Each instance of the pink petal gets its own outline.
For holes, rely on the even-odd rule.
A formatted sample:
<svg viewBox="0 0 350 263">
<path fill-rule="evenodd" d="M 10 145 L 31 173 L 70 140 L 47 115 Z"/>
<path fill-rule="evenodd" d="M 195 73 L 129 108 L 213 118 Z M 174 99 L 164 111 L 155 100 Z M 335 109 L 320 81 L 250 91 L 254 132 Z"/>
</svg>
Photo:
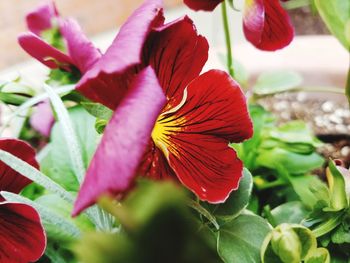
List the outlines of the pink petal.
<svg viewBox="0 0 350 263">
<path fill-rule="evenodd" d="M 28 29 L 35 34 L 39 36 L 42 32 L 51 28 L 52 28 L 52 20 L 58 17 L 58 12 L 55 5 L 53 1 L 47 1 L 47 3 L 38 7 L 34 10 L 30 12 L 26 15 L 26 21 Z"/>
<path fill-rule="evenodd" d="M 162 24 L 164 20 L 161 9 L 162 7 L 162 0 L 147 0 L 144 4 L 135 11 L 121 28 L 118 34 L 107 51 L 97 63 L 85 74 L 77 85 L 77 89 L 85 96 L 90 99 L 103 104 L 114 110 L 125 94 L 128 88 L 130 82 L 135 75 L 135 71 L 133 67 L 141 63 L 142 50 L 147 37 L 151 29 Z"/>
<path fill-rule="evenodd" d="M 30 123 L 33 128 L 37 131 L 44 136 L 49 137 L 51 132 L 51 129 L 55 121 L 55 120 L 51 107 L 50 102 L 47 100 L 37 105 L 37 106 L 34 113 L 33 114 L 30 119 Z"/>
<path fill-rule="evenodd" d="M 65 54 L 59 50 L 53 47 L 37 36 L 32 33 L 21 33 L 18 38 L 19 43 L 24 50 L 30 55 L 38 60 L 45 65 L 52 69 L 61 68 L 70 71 L 70 67 L 73 63 L 70 57 Z"/>
<path fill-rule="evenodd" d="M 139 73 L 132 83 L 129 92 L 120 104 L 106 128 L 101 142 L 92 160 L 86 176 L 78 195 L 72 215 L 76 215 L 86 208 L 94 204 L 101 195 L 108 194 L 115 196 L 128 190 L 133 183 L 135 175 L 149 141 L 156 120 L 166 101 L 165 97 L 154 72 L 150 66 Z"/>
<path fill-rule="evenodd" d="M 0 203 L 0 244 L 1 242 L 0 251 L 0 261 L 10 263 L 19 263 L 36 262 L 44 253 L 46 246 L 46 236 L 39 216 L 35 209 L 28 205 L 16 203 Z"/>
<path fill-rule="evenodd" d="M 101 55 L 100 51 L 96 48 L 94 46 L 90 40 L 85 36 L 76 20 L 72 19 L 64 19 L 66 20 L 61 20 L 60 27 L 61 32 L 66 41 L 69 55 L 75 66 L 79 69 L 81 73 L 84 73 L 100 59 Z"/>
</svg>

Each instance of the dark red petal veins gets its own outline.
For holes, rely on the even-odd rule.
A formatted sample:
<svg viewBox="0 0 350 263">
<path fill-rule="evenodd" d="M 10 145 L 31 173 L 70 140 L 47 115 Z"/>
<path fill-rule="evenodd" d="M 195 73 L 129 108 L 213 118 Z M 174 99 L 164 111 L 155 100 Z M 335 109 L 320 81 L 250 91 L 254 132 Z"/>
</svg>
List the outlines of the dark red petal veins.
<svg viewBox="0 0 350 263">
<path fill-rule="evenodd" d="M 45 250 L 46 244 L 46 236 L 39 216 L 35 209 L 25 204 L 11 203 L 1 203 L 0 206 L 0 262 L 13 263 L 20 263 L 35 262 L 41 257 Z"/>
<path fill-rule="evenodd" d="M 200 76 L 191 82 L 185 90 L 180 103 L 172 109 L 165 111 L 159 116 L 152 134 L 152 138 L 155 144 L 163 153 L 177 177 L 184 185 L 198 195 L 200 199 L 214 203 L 223 202 L 229 196 L 230 192 L 237 188 L 242 174 L 242 163 L 237 157 L 235 151 L 228 146 L 229 141 L 240 142 L 251 137 L 253 132 L 252 123 L 247 110 L 246 100 L 239 86 L 227 73 L 217 70 L 212 70 Z"/>
<path fill-rule="evenodd" d="M 154 142 L 151 140 L 149 144 L 145 154 L 139 168 L 138 173 L 146 177 L 156 180 L 162 180 L 167 179 L 176 180 L 176 176 L 174 172 L 171 167 L 170 167 L 166 158 L 161 150 L 155 146 Z"/>
<path fill-rule="evenodd" d="M 26 142 L 14 139 L 0 139 L 0 149 L 6 151 L 10 153 L 31 165 L 39 170 L 39 165 L 35 158 L 35 150 L 28 144 Z M 18 193 L 27 185 L 32 182 L 30 180 L 23 176 L 18 173 L 4 163 L 0 161 L 0 190 L 9 191 L 9 192 Z"/>
<path fill-rule="evenodd" d="M 200 76 L 190 83 L 184 95 L 187 98 L 183 99 L 184 104 L 175 112 L 168 114 L 164 113 L 157 123 L 162 123 L 164 126 L 170 120 L 177 123 L 177 128 L 180 128 L 183 133 L 192 134 L 196 133 L 215 136 L 223 138 L 231 142 L 241 142 L 251 137 L 253 132 L 252 123 L 247 108 L 246 98 L 238 84 L 225 72 L 218 70 L 212 70 Z"/>
<path fill-rule="evenodd" d="M 242 162 L 238 159 L 234 150 L 228 147 L 227 141 L 223 139 L 208 135 L 196 134 L 188 134 L 180 132 L 172 137 L 171 140 L 174 146 L 169 149 L 169 162 L 176 174 L 178 178 L 186 187 L 194 192 L 201 200 L 213 203 L 219 203 L 224 202 L 232 191 L 238 188 L 240 179 L 242 176 L 243 166 Z"/>
<path fill-rule="evenodd" d="M 104 194 L 117 195 L 124 193 L 132 186 L 138 168 L 150 139 L 151 133 L 155 122 L 166 101 L 165 96 L 160 86 L 154 71 L 150 66 L 139 73 L 131 85 L 131 89 L 114 113 L 112 118 L 106 128 L 100 144 L 90 164 L 84 181 L 79 192 L 72 215 L 76 215 L 84 209 L 96 202 L 100 196 Z"/>
<path fill-rule="evenodd" d="M 208 58 L 208 44 L 205 38 L 199 35 L 198 34 L 192 20 L 187 17 L 185 17 L 165 25 L 157 29 L 157 31 L 152 33 L 145 46 L 144 53 L 144 60 L 146 64 L 150 64 L 155 70 L 161 85 L 168 99 L 172 98 L 177 94 L 182 94 L 184 89 L 189 83 L 191 81 L 199 75 Z"/>
<path fill-rule="evenodd" d="M 184 3 L 190 8 L 196 11 L 202 10 L 205 11 L 211 11 L 215 9 L 217 5 L 224 1 L 222 0 L 184 0 Z"/>
</svg>

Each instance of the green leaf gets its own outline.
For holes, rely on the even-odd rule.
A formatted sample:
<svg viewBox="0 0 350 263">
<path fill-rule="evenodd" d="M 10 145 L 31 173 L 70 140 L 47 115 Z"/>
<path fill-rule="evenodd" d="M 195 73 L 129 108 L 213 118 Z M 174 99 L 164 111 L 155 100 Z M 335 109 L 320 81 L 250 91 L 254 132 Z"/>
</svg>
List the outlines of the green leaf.
<svg viewBox="0 0 350 263">
<path fill-rule="evenodd" d="M 0 92 L 0 101 L 1 101 L 6 104 L 13 105 L 17 106 L 22 104 L 26 102 L 28 99 L 28 97 L 26 96 L 15 94 L 3 92 Z"/>
<path fill-rule="evenodd" d="M 332 242 L 338 244 L 349 243 L 350 245 L 350 226 L 346 224 L 340 224 L 332 233 L 331 238 Z"/>
<path fill-rule="evenodd" d="M 253 184 L 253 179 L 251 174 L 248 169 L 244 168 L 243 173 L 243 177 L 240 182 L 238 190 L 232 192 L 229 197 L 224 203 L 216 205 L 204 204 L 203 202 L 203 206 L 216 217 L 225 220 L 231 220 L 239 215 L 248 205 L 252 190 Z"/>
<path fill-rule="evenodd" d="M 334 162 L 331 160 L 329 163 L 328 169 L 326 170 L 326 174 L 329 186 L 329 188 L 331 196 L 331 207 L 336 211 L 340 210 L 349 206 L 349 202 L 346 191 L 345 179 L 341 173 L 337 168 Z"/>
<path fill-rule="evenodd" d="M 81 104 L 90 114 L 99 119 L 108 120 L 112 117 L 113 113 L 113 111 L 107 107 L 99 103 L 87 102 L 82 102 Z"/>
<path fill-rule="evenodd" d="M 58 118 L 58 122 L 61 127 L 64 136 L 64 140 L 67 146 L 66 151 L 67 151 L 72 163 L 72 167 L 79 183 L 82 182 L 85 175 L 86 170 L 84 164 L 82 156 L 81 144 L 79 144 L 75 130 L 72 122 L 70 118 L 67 110 L 62 100 L 54 91 L 49 85 L 43 85 L 48 94 L 54 109 L 56 113 Z"/>
<path fill-rule="evenodd" d="M 271 229 L 268 223 L 262 218 L 255 215 L 243 214 L 222 226 L 219 232 L 218 239 L 218 252 L 225 263 L 233 263 L 240 262 L 251 263 L 260 262 L 260 248 L 266 235 L 270 232 Z"/>
<path fill-rule="evenodd" d="M 300 176 L 293 176 L 289 178 L 293 188 L 305 206 L 311 209 L 315 206 L 318 201 L 323 201 L 326 203 L 330 203 L 330 196 L 329 191 L 325 183 L 318 178 L 317 176 L 313 175 L 302 175 Z"/>
<path fill-rule="evenodd" d="M 288 144 L 288 149 L 293 149 L 296 145 L 305 146 L 302 148 L 311 149 L 304 153 L 308 154 L 316 148 L 322 146 L 322 144 L 313 134 L 305 122 L 299 121 L 290 121 L 290 122 L 280 125 L 277 129 L 273 129 L 269 132 L 269 136 L 275 140 L 282 141 Z"/>
<path fill-rule="evenodd" d="M 271 212 L 272 215 L 277 226 L 278 225 L 284 223 L 290 223 L 297 224 L 301 223 L 303 219 L 305 219 L 309 211 L 301 202 L 297 201 L 295 201 L 291 202 L 285 203 L 273 209 Z"/>
<path fill-rule="evenodd" d="M 350 29 L 348 25 L 350 21 L 350 2 L 346 0 L 315 0 L 316 7 L 320 15 L 327 26 L 334 36 L 338 38 L 338 39 L 349 52 L 350 50 L 350 40 L 348 37 Z"/>
<path fill-rule="evenodd" d="M 314 152 L 310 154 L 300 154 L 291 152 L 284 149 L 276 148 L 262 151 L 256 160 L 257 165 L 268 168 L 276 170 L 277 165 L 283 166 L 290 174 L 303 174 L 311 171 L 317 168 L 321 167 L 324 161 L 322 157 L 318 154 Z"/>
<path fill-rule="evenodd" d="M 298 87 L 302 84 L 303 80 L 301 76 L 298 73 L 289 71 L 278 71 L 276 72 L 267 72 L 260 75 L 257 80 L 253 88 L 254 93 L 258 95 L 271 95 L 277 93 L 288 91 L 292 90 Z"/>
<path fill-rule="evenodd" d="M 305 260 L 305 263 L 330 263 L 330 255 L 327 249 L 325 248 L 317 248 L 310 257 Z"/>
<path fill-rule="evenodd" d="M 65 142 L 64 132 L 60 124 L 56 123 L 53 128 L 51 134 L 51 140 L 49 146 L 49 150 L 47 154 L 40 163 L 42 171 L 55 181 L 60 183 L 63 187 L 69 191 L 77 191 L 79 186 L 70 156 L 67 153 L 67 146 Z M 100 137 L 94 129 L 95 118 L 88 114 L 82 107 L 76 106 L 68 110 L 70 119 L 71 119 L 77 137 L 77 141 L 81 149 L 81 154 L 84 163 L 84 167 L 88 167 L 95 151 Z"/>
</svg>

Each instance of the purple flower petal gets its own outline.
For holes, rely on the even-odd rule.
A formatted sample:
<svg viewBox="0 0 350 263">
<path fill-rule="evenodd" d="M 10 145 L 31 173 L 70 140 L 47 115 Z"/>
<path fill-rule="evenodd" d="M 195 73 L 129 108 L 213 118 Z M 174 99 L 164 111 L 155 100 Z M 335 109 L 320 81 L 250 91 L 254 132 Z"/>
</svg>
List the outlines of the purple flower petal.
<svg viewBox="0 0 350 263">
<path fill-rule="evenodd" d="M 32 33 L 23 33 L 19 35 L 18 40 L 21 47 L 30 55 L 35 58 L 42 63 L 52 69 L 61 68 L 70 71 L 70 67 L 73 63 L 70 57 L 65 54 L 59 50 L 53 47 L 37 36 Z"/>
<path fill-rule="evenodd" d="M 154 71 L 151 67 L 147 67 L 139 73 L 132 83 L 129 92 L 120 104 L 106 128 L 100 144 L 89 167 L 84 181 L 79 192 L 73 211 L 74 216 L 95 203 L 102 194 L 109 194 L 115 196 L 126 191 L 132 184 L 141 160 L 149 142 L 154 125 L 159 114 L 166 102 L 165 96 L 159 83 Z"/>
<path fill-rule="evenodd" d="M 81 79 L 77 86 L 78 91 L 88 98 L 101 103 L 109 107 L 114 110 L 127 91 L 128 84 L 133 78 L 135 73 L 132 68 L 140 64 L 142 59 L 142 50 L 147 37 L 152 28 L 162 25 L 164 21 L 161 9 L 162 7 L 162 0 L 147 0 L 144 4 L 135 11 L 121 28 L 118 34 L 107 51 L 102 57 Z M 121 74 L 128 70 L 130 70 L 130 74 Z M 97 86 L 99 91 L 94 90 Z"/>
<path fill-rule="evenodd" d="M 75 66 L 79 69 L 81 73 L 85 73 L 88 69 L 100 59 L 101 55 L 100 51 L 96 48 L 94 46 L 91 41 L 90 42 L 82 31 L 79 25 L 76 20 L 72 19 L 64 19 L 66 20 L 61 20 L 60 27 L 61 32 L 66 41 L 69 55 L 74 63 Z"/>
<path fill-rule="evenodd" d="M 30 121 L 31 126 L 37 131 L 44 136 L 49 137 L 51 132 L 51 129 L 55 121 L 53 113 L 50 104 L 51 103 L 47 100 L 37 105 L 37 106 L 33 115 L 31 116 Z"/>
<path fill-rule="evenodd" d="M 28 13 L 26 17 L 26 21 L 28 29 L 35 34 L 39 36 L 42 32 L 43 31 L 52 28 L 52 19 L 58 17 L 58 12 L 53 1 L 47 1 L 49 2 L 45 4 L 38 7 L 34 10 Z"/>
</svg>

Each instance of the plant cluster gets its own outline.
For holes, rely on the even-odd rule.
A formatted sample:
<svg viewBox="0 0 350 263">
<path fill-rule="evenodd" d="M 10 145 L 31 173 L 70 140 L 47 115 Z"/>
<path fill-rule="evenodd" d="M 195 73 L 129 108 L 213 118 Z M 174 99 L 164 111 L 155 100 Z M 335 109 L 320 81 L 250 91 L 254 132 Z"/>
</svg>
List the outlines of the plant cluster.
<svg viewBox="0 0 350 263">
<path fill-rule="evenodd" d="M 350 172 L 340 160 L 324 160 L 317 150 L 322 144 L 302 120 L 279 124 L 274 115 L 257 104 L 259 97 L 301 88 L 302 79 L 293 72 L 264 73 L 258 79 L 248 100 L 244 89 L 248 84 L 232 56 L 227 3 L 236 8 L 233 0 L 183 0 L 191 9 L 211 11 L 221 4 L 227 48 L 227 72 L 215 69 L 201 73 L 208 58 L 209 43 L 204 36 L 199 35 L 192 20 L 187 16 L 165 23 L 162 0 L 145 0 L 123 24 L 110 47 L 103 53 L 86 37 L 75 19 L 61 17 L 53 1 L 49 1 L 26 15 L 27 31 L 18 37 L 19 44 L 26 52 L 49 69 L 41 91 L 31 87 L 21 79 L 0 83 L 0 99 L 12 112 L 2 127 L 1 133 L 15 118 L 20 127 L 13 138 L 0 138 L 0 223 L 1 237 L 0 262 L 75 262 L 146 263 L 150 262 L 183 263 L 223 262 L 308 263 L 350 262 Z M 350 2 L 338 0 L 327 1 L 319 0 L 309 1 L 245 0 L 243 15 L 243 27 L 246 39 L 257 48 L 266 51 L 274 51 L 285 47 L 293 40 L 294 31 L 286 9 L 300 2 L 314 6 L 334 35 L 349 49 Z"/>
</svg>

